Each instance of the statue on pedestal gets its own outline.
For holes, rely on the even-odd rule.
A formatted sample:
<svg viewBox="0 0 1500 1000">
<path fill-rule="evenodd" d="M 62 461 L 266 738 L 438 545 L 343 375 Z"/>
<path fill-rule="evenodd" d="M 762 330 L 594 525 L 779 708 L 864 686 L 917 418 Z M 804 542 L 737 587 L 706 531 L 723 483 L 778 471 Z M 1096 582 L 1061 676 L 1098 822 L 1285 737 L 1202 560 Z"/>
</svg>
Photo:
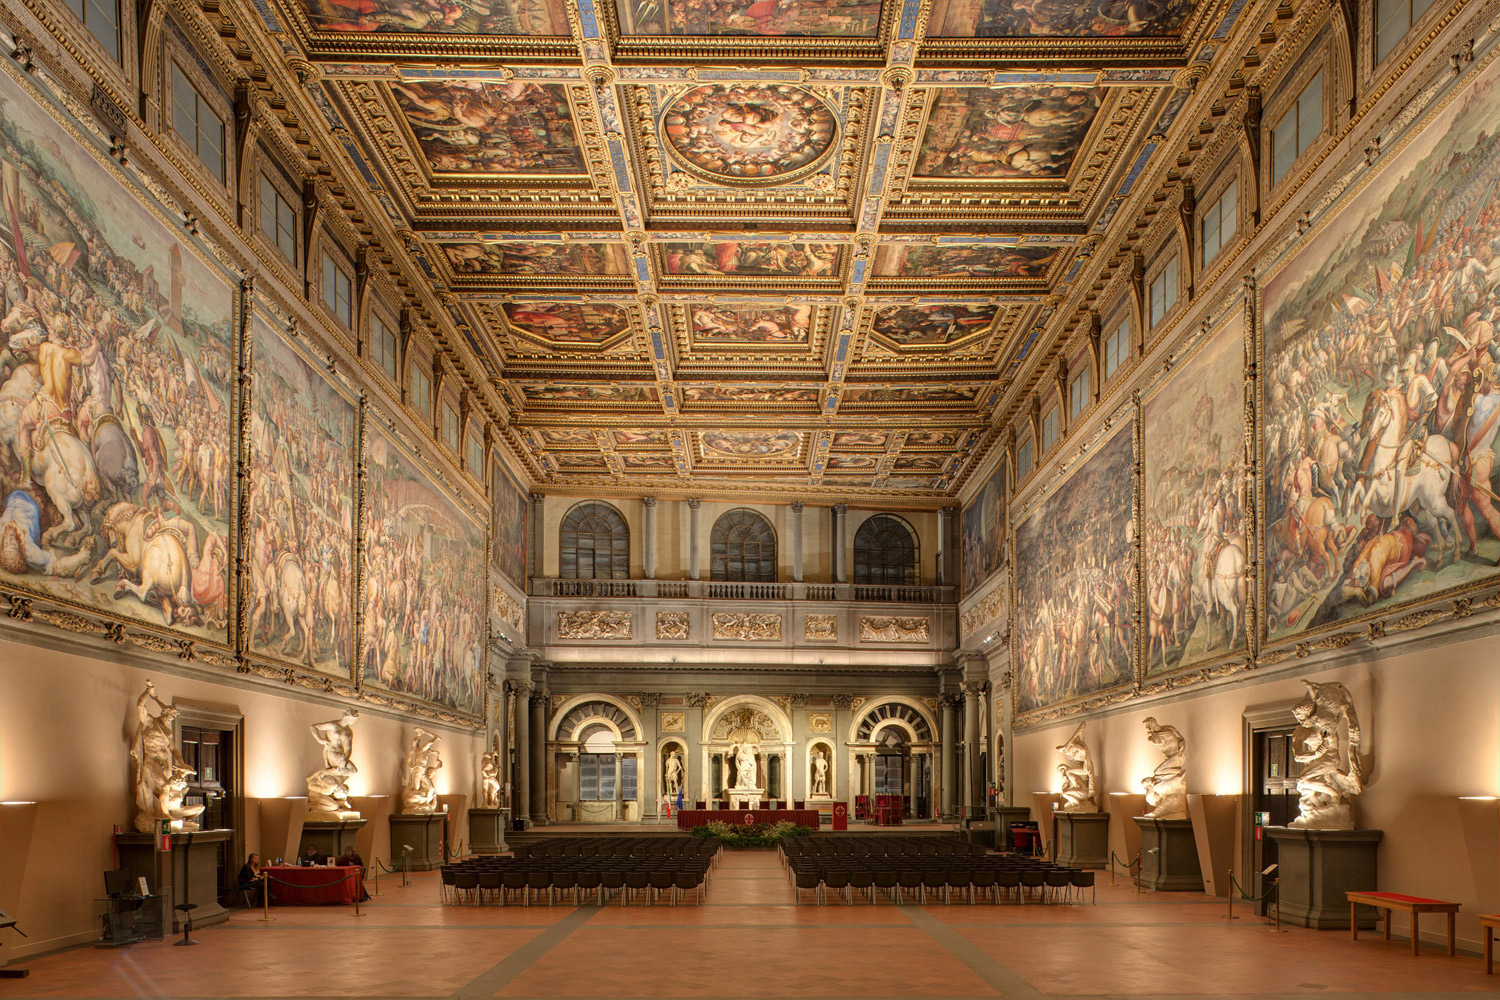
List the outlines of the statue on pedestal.
<svg viewBox="0 0 1500 1000">
<path fill-rule="evenodd" d="M 668 754 L 665 764 L 665 784 L 666 794 L 669 802 L 675 802 L 681 789 L 683 768 L 681 755 L 678 751 L 674 750 Z"/>
<path fill-rule="evenodd" d="M 1169 725 L 1159 726 L 1154 718 L 1148 717 L 1143 720 L 1148 733 L 1148 740 L 1160 750 L 1164 758 L 1152 775 L 1141 781 L 1145 789 L 1148 810 L 1145 814 L 1148 818 L 1170 820 L 1187 818 L 1185 778 L 1185 742 L 1178 728 Z"/>
<path fill-rule="evenodd" d="M 492 749 L 482 756 L 481 779 L 482 793 L 481 797 L 483 809 L 499 809 L 501 757 L 498 734 L 493 737 Z"/>
<path fill-rule="evenodd" d="M 352 725 L 358 718 L 358 711 L 347 708 L 338 720 L 314 724 L 310 728 L 315 740 L 322 746 L 323 766 L 307 777 L 309 807 L 306 819 L 310 821 L 343 821 L 359 819 L 361 814 L 351 806 L 348 797 L 348 779 L 358 771 L 351 759 L 352 751 Z"/>
<path fill-rule="evenodd" d="M 144 691 L 137 701 L 138 724 L 130 752 L 133 763 L 133 779 L 136 809 L 134 824 L 137 832 L 156 833 L 162 820 L 169 820 L 173 832 L 194 831 L 200 829 L 197 819 L 205 809 L 204 805 L 184 806 L 187 789 L 186 778 L 196 773 L 194 769 L 188 768 L 175 741 L 172 724 L 180 712 L 174 707 L 161 702 L 152 681 L 148 680 Z M 158 714 L 152 715 L 148 706 L 148 699 L 158 706 Z"/>
<path fill-rule="evenodd" d="M 827 784 L 828 761 L 824 752 L 820 749 L 815 755 L 813 762 L 813 779 L 812 796 L 825 796 L 829 794 Z"/>
<path fill-rule="evenodd" d="M 1058 812 L 1098 812 L 1095 800 L 1096 785 L 1094 769 L 1090 752 L 1083 739 L 1086 723 L 1081 722 L 1070 739 L 1056 748 L 1066 762 L 1057 766 L 1063 780 L 1062 795 L 1064 802 L 1057 808 Z"/>
<path fill-rule="evenodd" d="M 740 743 L 733 750 L 736 772 L 734 788 L 758 788 L 757 767 L 758 746 L 752 744 Z"/>
<path fill-rule="evenodd" d="M 1320 683 L 1304 680 L 1309 692 L 1292 709 L 1298 724 L 1302 750 L 1293 752 L 1294 760 L 1304 765 L 1297 782 L 1299 794 L 1299 816 L 1288 825 L 1294 828 L 1332 830 L 1354 830 L 1353 797 L 1362 792 L 1363 778 L 1359 754 L 1361 739 L 1359 723 L 1349 691 L 1339 682 Z"/>
<path fill-rule="evenodd" d="M 440 736 L 418 727 L 406 754 L 405 763 L 406 778 L 402 792 L 402 813 L 407 814 L 431 814 L 437 812 L 437 792 L 433 775 L 443 766 L 439 753 L 434 747 Z"/>
</svg>

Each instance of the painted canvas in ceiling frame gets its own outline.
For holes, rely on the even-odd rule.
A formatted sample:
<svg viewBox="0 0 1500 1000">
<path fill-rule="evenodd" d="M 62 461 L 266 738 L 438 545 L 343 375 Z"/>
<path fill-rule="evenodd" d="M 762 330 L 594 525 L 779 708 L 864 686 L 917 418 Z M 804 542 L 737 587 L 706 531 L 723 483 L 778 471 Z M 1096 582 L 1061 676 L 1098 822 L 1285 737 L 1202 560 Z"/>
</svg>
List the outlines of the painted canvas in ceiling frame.
<svg viewBox="0 0 1500 1000">
<path fill-rule="evenodd" d="M 922 279 L 974 279 L 978 280 L 1043 279 L 1059 251 L 1057 247 L 972 244 L 920 244 L 886 243 L 877 249 L 874 277 Z"/>
<path fill-rule="evenodd" d="M 442 242 L 439 246 L 456 279 L 501 277 L 509 279 L 550 278 L 576 278 L 594 276 L 626 276 L 631 274 L 625 246 L 621 243 L 577 241 L 562 243 L 535 241 L 493 242 Z"/>
<path fill-rule="evenodd" d="M 688 306 L 691 339 L 696 344 L 755 346 L 771 346 L 785 344 L 804 344 L 808 342 L 813 321 L 814 307 L 806 305 L 716 305 L 703 303 Z"/>
<path fill-rule="evenodd" d="M 927 33 L 928 37 L 1064 37 L 1172 37 L 1179 34 L 1193 7 L 1193 0 L 934 0 Z"/>
<path fill-rule="evenodd" d="M 514 80 L 505 82 L 470 79 L 402 81 L 387 86 L 434 178 L 470 179 L 477 177 L 580 176 L 587 171 L 568 89 L 564 84 Z"/>
<path fill-rule="evenodd" d="M 879 0 L 807 0 L 801 3 L 782 0 L 618 0 L 617 8 L 622 34 L 631 35 L 801 37 L 873 39 L 878 31 L 882 4 Z"/>
<path fill-rule="evenodd" d="M 1266 641 L 1281 642 L 1374 616 L 1394 615 L 1438 594 L 1459 593 L 1494 583 L 1500 554 L 1500 520 L 1492 499 L 1500 393 L 1490 352 L 1483 346 L 1500 305 L 1500 294 L 1477 254 L 1500 239 L 1500 59 L 1491 53 L 1490 62 L 1401 140 L 1285 258 L 1272 264 L 1261 289 L 1263 566 L 1259 574 Z M 1377 364 L 1365 344 L 1385 344 Z M 1293 372 L 1306 365 L 1305 385 L 1294 385 Z"/>
<path fill-rule="evenodd" d="M 389 34 L 412 34 L 506 36 L 566 36 L 571 34 L 564 0 L 300 0 L 300 7 L 314 31 L 362 35 Z"/>
<path fill-rule="evenodd" d="M 838 243 L 795 241 L 744 241 L 699 240 L 695 241 L 665 241 L 656 245 L 663 279 L 699 282 L 715 279 L 760 279 L 773 278 L 836 281 L 842 273 L 844 246 Z"/>
<path fill-rule="evenodd" d="M 355 536 L 354 532 L 359 403 L 351 388 L 333 380 L 296 345 L 280 334 L 258 308 L 251 316 L 252 363 L 249 486 L 243 518 L 249 542 L 248 591 L 243 597 L 241 619 L 246 628 L 245 647 L 250 654 L 307 667 L 352 681 L 355 656 L 353 627 Z"/>
<path fill-rule="evenodd" d="M 422 701 L 470 716 L 483 714 L 486 688 L 488 588 L 486 526 L 401 443 L 377 421 L 366 420 L 365 494 L 362 503 L 364 628 L 360 673 L 360 686 Z"/>
<path fill-rule="evenodd" d="M 507 326 L 513 330 L 549 343 L 599 345 L 613 341 L 631 329 L 631 312 L 627 307 L 611 303 L 589 302 L 549 302 L 525 300 L 503 303 L 502 310 Z"/>
<path fill-rule="evenodd" d="M 913 171 L 914 178 L 952 182 L 1041 181 L 1065 178 L 1104 100 L 1104 89 L 1070 86 L 1032 85 L 996 88 L 935 88 Z"/>
<path fill-rule="evenodd" d="M 913 306 L 883 306 L 876 309 L 871 322 L 871 331 L 901 347 L 942 347 L 989 332 L 1000 312 L 1000 307 L 994 304 L 939 303 Z"/>
<path fill-rule="evenodd" d="M 28 275 L 36 288 L 86 313 L 108 316 L 79 334 L 68 355 L 46 335 L 36 309 L 15 309 L 0 400 L 10 400 L 17 423 L 22 417 L 21 400 L 40 415 L 25 469 L 8 445 L 0 482 L 5 500 L 0 519 L 0 586 L 227 647 L 232 603 L 231 514 L 235 491 L 236 344 L 241 321 L 236 281 L 201 245 L 185 237 L 181 223 L 134 185 L 62 112 L 54 112 L 8 61 L 0 72 L 0 179 L 7 219 L 0 241 L 0 272 L 14 282 Z M 55 355 L 66 377 L 42 381 L 36 365 Z"/>
<path fill-rule="evenodd" d="M 1133 416 L 1119 425 L 1017 523 L 1013 531 L 1015 598 L 1013 662 L 1018 664 L 1015 698 L 1015 710 L 1023 716 L 1074 703 L 1092 695 L 1134 684 L 1137 640 L 1134 627 L 1136 575 L 1132 543 L 1135 518 L 1135 420 Z"/>
</svg>

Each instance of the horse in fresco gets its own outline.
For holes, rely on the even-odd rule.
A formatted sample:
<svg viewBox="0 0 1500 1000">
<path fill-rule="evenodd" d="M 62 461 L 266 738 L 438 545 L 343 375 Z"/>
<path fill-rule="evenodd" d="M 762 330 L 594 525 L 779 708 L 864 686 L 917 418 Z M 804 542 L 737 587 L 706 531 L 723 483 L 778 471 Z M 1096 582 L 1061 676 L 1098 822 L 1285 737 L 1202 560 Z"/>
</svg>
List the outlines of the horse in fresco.
<svg viewBox="0 0 1500 1000">
<path fill-rule="evenodd" d="M 1201 556 L 1204 605 L 1203 615 L 1207 629 L 1206 647 L 1211 648 L 1213 644 L 1214 619 L 1227 617 L 1226 634 L 1231 647 L 1235 645 L 1247 602 L 1245 569 L 1247 562 L 1241 540 L 1236 537 L 1222 540 L 1212 539 L 1206 540 Z"/>
<path fill-rule="evenodd" d="M 89 447 L 73 433 L 66 421 L 54 418 L 47 420 L 32 432 L 31 477 L 40 483 L 63 519 L 42 534 L 41 544 L 45 549 L 58 534 L 88 531 L 91 526 L 87 511 L 100 499 L 101 487 Z"/>
<path fill-rule="evenodd" d="M 289 551 L 284 551 L 277 557 L 275 570 L 274 609 L 279 611 L 287 629 L 280 649 L 281 655 L 288 655 L 291 644 L 300 634 L 301 642 L 299 653 L 303 661 L 310 665 L 313 661 L 313 626 L 314 608 L 307 575 L 297 557 Z"/>
<path fill-rule="evenodd" d="M 135 503 L 122 501 L 111 505 L 106 511 L 98 532 L 109 548 L 92 570 L 91 581 L 98 583 L 112 566 L 122 571 L 117 581 L 114 597 L 129 593 L 145 604 L 157 604 L 165 625 L 172 625 L 181 619 L 194 615 L 191 588 L 196 552 L 196 528 L 181 518 L 163 519 L 154 512 Z"/>
<path fill-rule="evenodd" d="M 1367 398 L 1360 423 L 1360 437 L 1365 442 L 1358 479 L 1351 493 L 1351 510 L 1360 515 L 1373 512 L 1391 525 L 1404 511 L 1417 506 L 1438 523 L 1438 557 L 1430 562 L 1440 566 L 1459 553 L 1461 530 L 1458 517 L 1446 498 L 1459 452 L 1449 440 L 1441 435 L 1427 434 L 1424 444 L 1408 435 L 1408 406 L 1404 394 L 1394 390 L 1375 390 Z"/>
</svg>

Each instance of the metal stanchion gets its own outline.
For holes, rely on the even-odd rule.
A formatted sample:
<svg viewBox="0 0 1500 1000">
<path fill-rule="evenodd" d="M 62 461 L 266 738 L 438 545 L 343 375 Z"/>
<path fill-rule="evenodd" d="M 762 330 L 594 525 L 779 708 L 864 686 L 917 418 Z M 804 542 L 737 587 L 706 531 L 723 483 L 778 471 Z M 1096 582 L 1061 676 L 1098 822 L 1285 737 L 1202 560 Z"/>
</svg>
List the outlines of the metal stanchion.
<svg viewBox="0 0 1500 1000">
<path fill-rule="evenodd" d="M 402 886 L 406 887 L 412 884 L 409 879 L 409 855 L 415 849 L 410 845 L 403 845 L 402 872 L 403 877 Z"/>
<path fill-rule="evenodd" d="M 353 867 L 348 878 L 356 880 L 355 889 L 356 887 L 354 906 L 355 906 L 354 917 L 358 918 L 363 916 L 360 907 L 363 895 L 363 867 Z"/>
<path fill-rule="evenodd" d="M 1280 912 L 1280 904 L 1279 877 L 1273 879 L 1271 891 L 1275 894 L 1274 902 L 1275 920 L 1274 926 L 1271 930 L 1272 933 L 1285 933 L 1285 930 L 1281 927 Z"/>
<path fill-rule="evenodd" d="M 1228 911 L 1224 918 L 1231 921 L 1239 918 L 1233 913 L 1233 907 L 1235 888 L 1235 883 L 1232 869 L 1226 871 L 1230 885 L 1230 892 L 1226 894 L 1227 899 Z"/>
<path fill-rule="evenodd" d="M 259 922 L 272 922 L 275 918 L 271 917 L 269 910 L 270 882 L 269 876 L 261 876 L 262 883 L 263 907 L 263 915 Z"/>
<path fill-rule="evenodd" d="M 372 895 L 379 895 L 379 878 L 382 865 L 377 857 L 373 859 L 374 863 L 371 867 L 374 877 L 375 888 Z"/>
</svg>

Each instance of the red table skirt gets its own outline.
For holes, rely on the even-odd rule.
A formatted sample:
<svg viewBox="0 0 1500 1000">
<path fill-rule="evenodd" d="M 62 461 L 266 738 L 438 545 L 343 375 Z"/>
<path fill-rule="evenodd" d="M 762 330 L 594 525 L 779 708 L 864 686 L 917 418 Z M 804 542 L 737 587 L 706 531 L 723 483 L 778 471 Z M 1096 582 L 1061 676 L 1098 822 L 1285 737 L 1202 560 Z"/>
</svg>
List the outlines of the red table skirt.
<svg viewBox="0 0 1500 1000">
<path fill-rule="evenodd" d="M 682 810 L 677 813 L 677 824 L 679 829 L 688 830 L 705 825 L 711 821 L 723 822 L 737 825 L 772 824 L 785 820 L 816 830 L 820 824 L 820 812 L 814 809 L 728 809 L 724 810 Z"/>
<path fill-rule="evenodd" d="M 291 905 L 352 904 L 363 897 L 363 870 L 357 867 L 314 867 L 268 866 L 263 868 L 272 905 Z"/>
</svg>

